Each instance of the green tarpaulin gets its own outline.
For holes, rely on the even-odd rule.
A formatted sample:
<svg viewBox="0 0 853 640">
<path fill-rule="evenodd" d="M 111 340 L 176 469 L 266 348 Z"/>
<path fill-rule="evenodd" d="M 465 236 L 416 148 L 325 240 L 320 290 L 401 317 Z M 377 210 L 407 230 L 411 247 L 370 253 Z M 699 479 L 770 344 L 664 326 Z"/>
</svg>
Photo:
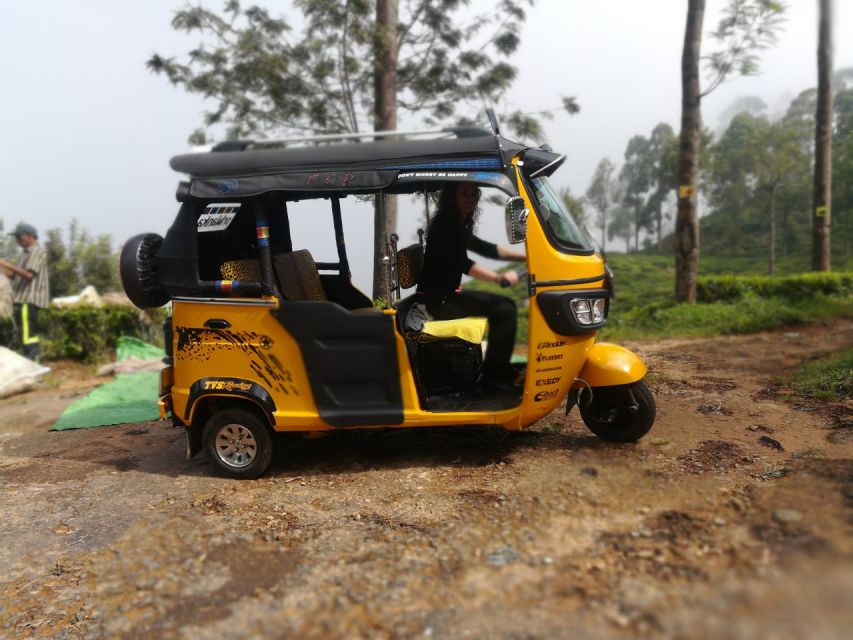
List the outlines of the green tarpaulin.
<svg viewBox="0 0 853 640">
<path fill-rule="evenodd" d="M 159 372 L 119 373 L 114 380 L 100 386 L 84 397 L 70 405 L 51 428 L 51 430 L 76 429 L 155 420 L 159 417 L 157 405 L 159 378 Z M 135 338 L 121 337 L 118 343 L 117 358 L 120 362 L 132 356 L 142 360 L 160 358 L 164 355 L 162 349 L 145 343 Z"/>
</svg>

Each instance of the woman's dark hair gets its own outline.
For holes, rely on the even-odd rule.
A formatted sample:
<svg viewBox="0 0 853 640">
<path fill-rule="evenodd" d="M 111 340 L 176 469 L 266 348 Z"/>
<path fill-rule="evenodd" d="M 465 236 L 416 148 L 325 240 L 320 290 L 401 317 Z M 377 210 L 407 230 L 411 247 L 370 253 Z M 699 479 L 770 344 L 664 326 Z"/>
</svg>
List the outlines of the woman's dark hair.
<svg viewBox="0 0 853 640">
<path fill-rule="evenodd" d="M 468 183 L 462 182 L 445 182 L 441 189 L 437 199 L 436 214 L 434 219 L 441 215 L 445 215 L 451 212 L 455 212 L 455 196 L 460 185 Z M 471 234 L 481 211 L 478 206 L 472 214 L 472 224 L 470 230 Z M 482 194 L 481 188 L 477 187 L 477 199 L 479 200 Z"/>
</svg>

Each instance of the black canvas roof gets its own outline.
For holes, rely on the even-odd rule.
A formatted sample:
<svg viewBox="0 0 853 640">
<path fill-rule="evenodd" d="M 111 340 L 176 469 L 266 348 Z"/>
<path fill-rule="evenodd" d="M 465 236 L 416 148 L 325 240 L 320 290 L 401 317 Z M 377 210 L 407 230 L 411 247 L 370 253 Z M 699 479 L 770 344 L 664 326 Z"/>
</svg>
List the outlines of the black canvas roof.
<svg viewBox="0 0 853 640">
<path fill-rule="evenodd" d="M 413 140 L 368 142 L 279 149 L 263 149 L 239 151 L 219 151 L 180 155 L 171 159 L 170 165 L 174 170 L 188 174 L 193 177 L 240 177 L 315 170 L 322 171 L 355 169 L 366 170 L 449 168 L 465 168 L 500 169 L 504 164 L 498 138 L 488 135 L 459 139 Z M 519 144 L 503 140 L 516 151 L 522 148 Z"/>
<path fill-rule="evenodd" d="M 278 149 L 253 149 L 186 154 L 173 157 L 169 164 L 174 170 L 191 175 L 190 195 L 202 198 L 229 196 L 242 197 L 276 190 L 296 192 L 305 197 L 316 197 L 334 192 L 366 192 L 384 189 L 404 191 L 414 189 L 416 183 L 447 179 L 450 172 L 459 172 L 458 178 L 491 183 L 505 190 L 512 188 L 505 171 L 512 158 L 526 147 L 498 136 L 489 134 L 452 139 L 408 140 L 337 144 Z"/>
</svg>

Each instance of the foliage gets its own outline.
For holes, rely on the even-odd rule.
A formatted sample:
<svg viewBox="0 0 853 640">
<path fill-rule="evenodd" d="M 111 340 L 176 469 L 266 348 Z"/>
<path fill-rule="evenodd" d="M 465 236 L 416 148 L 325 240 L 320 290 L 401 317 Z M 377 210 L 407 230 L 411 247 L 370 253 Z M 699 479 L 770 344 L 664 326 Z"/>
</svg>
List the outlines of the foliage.
<svg viewBox="0 0 853 640">
<path fill-rule="evenodd" d="M 822 272 L 780 277 L 758 276 L 739 276 L 729 275 L 700 277 L 697 285 L 698 297 L 701 302 L 728 302 L 740 300 L 750 296 L 755 296 L 767 298 L 774 297 L 795 300 L 819 294 L 840 297 L 853 295 L 853 273 Z"/>
<path fill-rule="evenodd" d="M 808 323 L 827 318 L 850 316 L 853 312 L 853 299 L 815 295 L 798 299 L 747 297 L 735 303 L 720 302 L 701 304 L 687 304 L 659 303 L 637 308 L 617 315 L 611 314 L 609 323 L 602 333 L 602 338 L 611 340 L 644 339 L 667 337 L 706 337 L 718 335 L 749 333 L 792 325 Z"/>
<path fill-rule="evenodd" d="M 143 313 L 133 307 L 119 306 L 103 307 L 51 308 L 42 312 L 39 321 L 44 329 L 42 351 L 42 357 L 47 360 L 66 358 L 93 363 L 114 358 L 118 338 L 123 335 L 137 337 L 158 345 L 163 344 L 162 325 L 166 312 L 162 309 L 154 310 Z"/>
<path fill-rule="evenodd" d="M 50 280 L 50 295 L 53 297 L 77 294 L 87 285 L 92 285 L 101 293 L 120 290 L 118 274 L 118 254 L 112 251 L 112 242 L 110 236 L 105 234 L 93 238 L 86 229 L 81 227 L 76 219 L 72 219 L 65 234 L 58 228 L 47 230 L 45 246 L 48 257 Z"/>
<path fill-rule="evenodd" d="M 375 109 L 374 82 L 377 48 L 376 5 L 368 0 L 296 0 L 291 8 L 293 19 L 277 17 L 258 5 L 244 7 L 235 0 L 227 0 L 221 13 L 192 4 L 174 14 L 173 29 L 201 38 L 201 44 L 189 52 L 186 62 L 156 54 L 146 62 L 149 69 L 188 91 L 212 100 L 217 107 L 205 115 L 204 128 L 225 123 L 228 138 L 267 134 L 274 131 L 353 132 L 373 129 Z M 500 0 L 482 15 L 471 15 L 467 2 L 459 0 L 420 0 L 400 5 L 396 78 L 398 109 L 417 114 L 428 120 L 446 121 L 454 116 L 474 114 L 482 104 L 498 103 L 515 79 L 518 70 L 506 61 L 519 48 L 521 28 L 532 0 Z M 507 119 L 536 135 L 536 122 L 516 112 Z M 573 98 L 563 98 L 562 108 L 570 113 L 578 107 Z M 194 134 L 193 142 L 203 142 L 207 134 L 201 129 Z"/>
<path fill-rule="evenodd" d="M 777 0 L 729 0 L 723 16 L 712 35 L 721 48 L 705 57 L 706 67 L 710 74 L 708 85 L 702 95 L 707 95 L 732 75 L 748 76 L 757 74 L 759 69 L 757 52 L 767 48 L 776 42 L 779 31 L 784 20 L 785 3 Z"/>
<path fill-rule="evenodd" d="M 797 374 L 791 383 L 793 390 L 801 395 L 826 400 L 834 400 L 853 399 L 853 348 L 842 353 L 840 357 L 835 357 L 805 365 Z"/>
<path fill-rule="evenodd" d="M 603 158 L 598 164 L 586 193 L 586 198 L 589 203 L 598 214 L 596 226 L 602 229 L 601 241 L 602 249 L 606 249 L 606 239 L 608 224 L 608 213 L 614 203 L 615 180 L 614 175 L 615 167 L 609 159 Z"/>
</svg>

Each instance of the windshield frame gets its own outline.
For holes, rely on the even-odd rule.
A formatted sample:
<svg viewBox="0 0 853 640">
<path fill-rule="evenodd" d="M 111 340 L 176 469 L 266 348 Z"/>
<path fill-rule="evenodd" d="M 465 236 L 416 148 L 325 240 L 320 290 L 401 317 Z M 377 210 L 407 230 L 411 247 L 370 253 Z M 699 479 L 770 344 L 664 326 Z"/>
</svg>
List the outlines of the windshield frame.
<svg viewBox="0 0 853 640">
<path fill-rule="evenodd" d="M 551 245 L 563 253 L 586 256 L 593 255 L 595 251 L 594 247 L 590 244 L 587 236 L 563 205 L 554 188 L 546 176 L 531 178 L 525 176 L 524 182 L 539 223 Z M 579 241 L 575 243 L 559 236 L 545 217 L 543 211 L 544 205 L 540 202 L 537 194 L 539 190 L 536 183 L 544 184 L 558 207 L 558 213 L 567 219 L 571 229 L 573 229 Z"/>
</svg>

